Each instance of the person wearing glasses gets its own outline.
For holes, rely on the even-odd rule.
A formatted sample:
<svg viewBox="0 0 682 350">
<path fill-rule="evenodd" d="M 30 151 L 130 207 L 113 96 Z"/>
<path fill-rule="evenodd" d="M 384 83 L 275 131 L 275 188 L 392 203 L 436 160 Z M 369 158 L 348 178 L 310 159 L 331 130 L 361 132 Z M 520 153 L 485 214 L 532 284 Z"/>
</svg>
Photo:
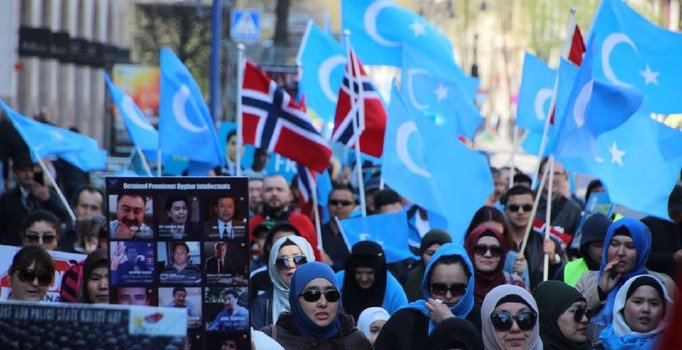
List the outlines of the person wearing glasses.
<svg viewBox="0 0 682 350">
<path fill-rule="evenodd" d="M 582 210 L 583 204 L 579 202 L 581 200 L 572 195 L 568 181 L 568 173 L 560 162 L 554 160 L 552 192 L 551 197 L 551 225 L 554 227 L 561 227 L 565 233 L 571 236 L 575 234 L 581 219 Z M 547 202 L 549 186 L 549 173 L 545 186 L 542 191 L 535 218 L 544 221 L 546 218 Z M 541 178 L 545 168 L 548 164 L 546 156 L 541 162 L 537 179 Z"/>
<path fill-rule="evenodd" d="M 325 264 L 317 262 L 310 262 L 299 267 L 291 278 L 291 286 L 289 297 L 291 312 L 285 312 L 281 314 L 276 324 L 264 327 L 262 331 L 286 349 L 372 349 L 370 342 L 355 326 L 353 318 L 341 311 L 339 290 L 333 270 Z"/>
<path fill-rule="evenodd" d="M 426 267 L 422 285 L 424 299 L 413 302 L 394 313 L 384 326 L 374 345 L 377 350 L 392 349 L 404 350 L 411 349 L 423 349 L 427 337 L 440 322 L 446 319 L 454 317 L 470 320 L 479 330 L 481 322 L 479 308 L 474 305 L 474 268 L 464 248 L 453 243 L 447 243 L 440 247 Z"/>
<path fill-rule="evenodd" d="M 291 276 L 295 273 L 296 269 L 310 261 L 314 261 L 314 253 L 312 248 L 308 242 L 303 237 L 295 236 L 288 236 L 278 239 L 274 244 L 268 262 L 268 274 L 270 279 L 273 284 L 273 288 L 262 294 L 258 295 L 252 303 L 251 310 L 251 324 L 254 329 L 260 329 L 265 326 L 270 325 L 276 322 L 282 312 L 290 311 L 289 296 L 291 281 Z"/>
<path fill-rule="evenodd" d="M 55 274 L 55 269 L 54 262 L 50 254 L 44 249 L 37 245 L 30 245 L 22 248 L 16 253 L 8 270 L 9 282 L 11 289 L 7 299 L 11 301 L 22 301 L 39 302 L 43 300 L 47 293 L 49 286 L 54 282 Z"/>
<path fill-rule="evenodd" d="M 476 305 L 481 305 L 487 293 L 494 288 L 503 284 L 513 284 L 525 288 L 525 283 L 521 277 L 503 271 L 505 258 L 508 251 L 508 247 L 504 235 L 495 226 L 488 224 L 484 224 L 479 226 L 469 233 L 465 240 L 465 248 L 469 257 L 473 263 L 475 272 L 474 297 Z"/>
<path fill-rule="evenodd" d="M 383 307 L 390 315 L 408 303 L 404 290 L 398 281 L 388 270 L 384 251 L 378 243 L 371 241 L 360 241 L 353 246 L 351 252 L 346 261 L 345 270 L 336 273 L 337 281 L 341 285 L 342 303 L 345 312 L 357 319 L 362 311 L 370 307 Z"/>
<path fill-rule="evenodd" d="M 504 213 L 509 224 L 510 232 L 509 238 L 510 248 L 516 255 L 516 261 L 512 267 L 512 272 L 522 276 L 527 272 L 529 277 L 526 285 L 530 291 L 538 284 L 543 281 L 544 259 L 546 253 L 549 257 L 549 267 L 548 276 L 554 276 L 557 270 L 562 267 L 567 260 L 566 255 L 560 241 L 553 237 L 544 240 L 544 232 L 539 232 L 531 229 L 524 253 L 520 251 L 525 235 L 526 227 L 531 219 L 530 215 L 533 207 L 535 195 L 529 188 L 521 186 L 514 186 L 501 198 L 504 206 Z"/>
<path fill-rule="evenodd" d="M 614 317 L 613 323 L 601 332 L 599 337 L 603 348 L 607 350 L 626 349 L 651 349 L 656 347 L 667 324 L 664 319 L 673 307 L 673 301 L 661 280 L 651 275 L 639 275 L 629 279 L 617 293 L 613 311 Z"/>
<path fill-rule="evenodd" d="M 58 247 L 60 222 L 57 216 L 50 212 L 45 210 L 36 210 L 28 214 L 24 222 L 22 233 L 22 246 L 34 245 L 38 245 L 47 250 L 54 250 Z"/>
<path fill-rule="evenodd" d="M 533 290 L 532 294 L 537 303 L 539 311 L 540 335 L 545 349 L 570 350 L 588 350 L 593 349 L 587 334 L 587 328 L 590 312 L 583 296 L 573 287 L 561 281 L 550 280 L 541 283 Z"/>
<path fill-rule="evenodd" d="M 324 251 L 333 262 L 331 267 L 335 271 L 343 270 L 346 259 L 350 253 L 343 237 L 340 232 L 336 219 L 341 220 L 349 218 L 356 205 L 355 198 L 355 193 L 350 185 L 334 184 L 328 198 L 327 204 L 327 208 L 329 212 L 330 220 L 321 226 L 321 233 L 322 243 Z"/>
<path fill-rule="evenodd" d="M 445 231 L 438 229 L 432 229 L 421 239 L 419 254 L 422 258 L 416 266 L 408 273 L 405 288 L 405 292 L 409 302 L 423 299 L 423 292 L 421 286 L 421 282 L 423 278 L 426 265 L 428 265 L 431 258 L 440 247 L 444 244 L 453 242 L 451 236 Z"/>
<path fill-rule="evenodd" d="M 504 284 L 492 289 L 485 298 L 481 308 L 482 336 L 485 350 L 509 350 L 513 349 L 526 350 L 543 350 L 543 343 L 540 337 L 540 327 L 538 321 L 538 308 L 535 300 L 531 294 L 523 288 L 517 286 Z"/>
</svg>

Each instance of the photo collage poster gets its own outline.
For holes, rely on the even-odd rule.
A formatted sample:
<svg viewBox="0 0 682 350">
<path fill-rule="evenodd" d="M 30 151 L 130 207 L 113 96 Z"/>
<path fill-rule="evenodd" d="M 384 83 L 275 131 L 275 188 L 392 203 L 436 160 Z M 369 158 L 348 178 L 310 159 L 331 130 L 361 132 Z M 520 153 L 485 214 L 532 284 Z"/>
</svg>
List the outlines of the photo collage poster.
<svg viewBox="0 0 682 350">
<path fill-rule="evenodd" d="M 248 179 L 235 177 L 108 177 L 106 181 L 106 189 L 110 242 L 109 246 L 110 266 L 110 300 L 112 304 L 139 305 L 186 308 L 188 313 L 188 345 L 193 349 L 248 349 L 250 345 L 249 330 L 249 306 Z"/>
</svg>

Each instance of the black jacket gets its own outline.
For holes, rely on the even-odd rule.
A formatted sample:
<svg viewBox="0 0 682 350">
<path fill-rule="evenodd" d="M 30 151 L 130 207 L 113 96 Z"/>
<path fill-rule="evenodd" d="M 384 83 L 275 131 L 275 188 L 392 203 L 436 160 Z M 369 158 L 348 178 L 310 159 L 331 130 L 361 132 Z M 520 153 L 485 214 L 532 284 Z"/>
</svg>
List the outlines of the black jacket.
<svg viewBox="0 0 682 350">
<path fill-rule="evenodd" d="M 251 328 L 258 330 L 266 326 L 273 324 L 272 314 L 273 298 L 273 291 L 272 289 L 264 293 L 259 295 L 254 299 L 252 301 L 250 308 Z"/>
<path fill-rule="evenodd" d="M 0 195 L 0 244 L 21 246 L 21 231 L 23 222 L 30 212 L 24 205 L 19 187 L 17 186 Z M 62 204 L 58 196 L 55 191 L 50 190 L 50 198 L 46 201 L 42 201 L 36 198 L 37 207 L 35 209 L 42 209 L 50 211 L 58 217 L 62 223 L 70 222 L 71 220 L 67 210 Z"/>
<path fill-rule="evenodd" d="M 310 338 L 301 334 L 294 326 L 291 313 L 282 313 L 275 326 L 273 325 L 267 326 L 261 330 L 276 341 L 283 347 L 288 350 L 339 350 L 344 349 L 353 350 L 374 349 L 369 341 L 355 326 L 352 316 L 340 314 L 341 324 L 341 331 L 328 340 Z"/>
</svg>

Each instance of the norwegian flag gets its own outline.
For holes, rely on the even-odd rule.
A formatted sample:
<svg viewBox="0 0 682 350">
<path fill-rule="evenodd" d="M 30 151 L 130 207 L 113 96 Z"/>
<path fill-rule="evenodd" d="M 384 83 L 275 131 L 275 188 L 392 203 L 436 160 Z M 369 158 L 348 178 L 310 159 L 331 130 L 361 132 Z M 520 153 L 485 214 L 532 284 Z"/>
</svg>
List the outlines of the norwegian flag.
<svg viewBox="0 0 682 350">
<path fill-rule="evenodd" d="M 573 236 L 572 234 L 566 233 L 560 230 L 556 226 L 551 226 L 549 233 L 550 237 L 557 239 L 561 243 L 562 249 L 566 249 L 567 246 L 569 246 L 572 240 Z M 534 219 L 533 224 L 533 229 L 544 236 L 545 227 L 546 223 L 543 221 L 538 219 Z"/>
<path fill-rule="evenodd" d="M 244 142 L 279 154 L 316 171 L 320 172 L 327 168 L 330 162 L 331 150 L 327 143 L 313 126 L 309 117 L 289 95 L 251 62 L 246 62 L 242 94 L 242 129 Z"/>
<path fill-rule="evenodd" d="M 381 157 L 383 150 L 384 135 L 386 127 L 387 113 L 379 95 L 365 71 L 360 61 L 351 48 L 342 84 L 339 91 L 335 117 L 335 124 L 331 139 L 333 141 L 341 143 L 349 147 L 354 147 L 357 135 L 361 134 L 359 145 L 362 152 L 375 157 Z M 353 119 L 354 117 L 359 130 L 355 130 Z M 351 94 L 351 81 L 354 89 Z M 361 113 L 361 107 L 364 107 L 364 113 Z"/>
<path fill-rule="evenodd" d="M 579 27 L 575 22 L 571 27 L 567 36 L 571 38 L 570 44 L 568 41 L 564 44 L 571 45 L 566 48 L 567 56 L 568 60 L 578 66 L 581 66 L 583 58 L 584 53 L 586 52 L 586 48 L 581 31 Z M 554 106 L 550 113 L 549 122 L 554 125 L 555 115 L 555 111 Z"/>
<path fill-rule="evenodd" d="M 315 173 L 310 171 L 311 170 L 300 164 L 297 164 L 297 182 L 299 191 L 302 198 L 304 202 L 311 202 L 314 195 L 317 182 Z"/>
</svg>

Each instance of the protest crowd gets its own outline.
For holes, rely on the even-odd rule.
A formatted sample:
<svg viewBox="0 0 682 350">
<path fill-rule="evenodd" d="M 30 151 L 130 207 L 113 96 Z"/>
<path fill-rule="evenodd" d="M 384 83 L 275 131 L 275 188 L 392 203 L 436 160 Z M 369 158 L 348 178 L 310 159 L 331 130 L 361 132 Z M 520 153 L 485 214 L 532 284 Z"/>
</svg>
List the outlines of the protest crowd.
<svg viewBox="0 0 682 350">
<path fill-rule="evenodd" d="M 613 84 L 592 70 L 608 30 L 599 28 L 604 18 L 595 18 L 590 39 L 585 44 L 576 26 L 567 40 L 569 51 L 550 82 L 556 96 L 550 121 L 526 132 L 539 132 L 543 139 L 534 171 L 524 171 L 513 162 L 492 168 L 489 154 L 475 149 L 473 140 L 482 120 L 478 111 L 471 117 L 458 102 L 434 113 L 451 117 L 453 122 L 437 125 L 410 102 L 411 98 L 394 86 L 386 108 L 361 63 L 366 53 L 347 48 L 347 66 L 339 90 L 332 141 L 345 146 L 343 153 L 333 151 L 307 117 L 305 104 L 291 97 L 253 63 L 243 61 L 242 120 L 219 138 L 210 118 L 200 107 L 193 111 L 208 129 L 199 139 L 163 141 L 163 115 L 155 146 L 166 153 L 185 156 L 201 166 L 189 165 L 184 174 L 220 178 L 248 177 L 248 214 L 240 210 L 238 196 L 222 195 L 211 200 L 206 212 L 197 210 L 196 199 L 178 192 L 155 204 L 154 217 L 148 221 L 151 199 L 138 193 L 120 194 L 112 201 L 91 180 L 88 168 L 76 164 L 69 150 L 46 154 L 36 149 L 41 134 L 28 131 L 49 122 L 40 114 L 29 120 L 2 103 L 5 114 L 0 121 L 0 151 L 5 171 L 0 193 L 0 245 L 15 248 L 2 277 L 3 301 L 138 305 L 187 309 L 189 329 L 205 325 L 205 331 L 250 332 L 249 343 L 229 340 L 214 345 L 221 349 L 547 349 L 681 349 L 680 335 L 669 330 L 682 327 L 680 293 L 676 281 L 682 262 L 682 132 L 662 125 L 640 111 L 661 112 L 651 90 Z M 452 60 L 450 43 L 403 38 L 402 69 L 434 69 L 422 88 L 447 85 L 475 110 L 468 85 L 471 81 Z M 121 243 L 128 239 L 151 240 L 154 236 L 166 240 L 164 265 L 149 264 L 145 246 Z M 229 282 L 249 287 L 244 292 L 199 292 L 192 286 L 203 281 L 219 281 L 229 275 Z M 175 79 L 186 74 L 189 98 L 195 98 L 190 73 L 170 51 L 161 51 L 161 71 L 173 65 Z M 295 174 L 268 172 L 267 163 L 275 153 L 298 163 Z M 633 12 L 619 0 L 603 0 L 597 17 Z M 151 271 L 167 289 L 165 296 L 144 286 L 139 276 Z M 59 273 L 55 252 L 77 254 L 82 258 Z M 631 138 L 649 131 L 628 159 L 621 134 Z M 0 322 L 0 348 L 12 348 L 6 331 Z M 407 149 L 406 141 L 413 132 L 422 150 Z M 120 103 L 121 92 L 107 79 L 113 102 Z M 248 266 L 241 266 L 236 249 L 248 250 Z M 460 78 L 439 82 L 438 71 Z M 440 36 L 426 21 L 425 35 Z M 578 186 L 575 177 L 579 174 L 592 180 Z M 642 58 L 648 54 L 645 43 L 637 42 Z M 135 145 L 140 132 L 127 126 Z M 242 237 L 248 244 L 241 248 L 231 242 Z M 216 304 L 210 314 L 201 301 Z M 580 100 L 589 83 L 588 102 Z M 359 13 L 363 6 L 343 3 Z M 411 19 L 424 19 L 400 8 Z M 202 237 L 212 241 L 192 244 Z M 249 144 L 251 159 L 244 159 Z"/>
</svg>

